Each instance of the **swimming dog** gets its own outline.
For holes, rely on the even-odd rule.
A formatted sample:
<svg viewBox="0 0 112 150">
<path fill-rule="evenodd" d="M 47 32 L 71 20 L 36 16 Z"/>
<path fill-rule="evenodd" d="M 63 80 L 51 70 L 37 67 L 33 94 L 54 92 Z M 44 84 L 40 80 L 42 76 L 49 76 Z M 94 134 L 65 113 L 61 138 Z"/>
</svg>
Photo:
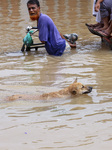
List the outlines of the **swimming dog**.
<svg viewBox="0 0 112 150">
<path fill-rule="evenodd" d="M 54 98 L 63 98 L 69 96 L 67 97 L 72 96 L 74 96 L 80 94 L 86 94 L 91 92 L 92 91 L 92 87 L 88 86 L 85 86 L 81 83 L 77 82 L 77 78 L 72 84 L 65 88 L 56 92 L 44 93 L 46 94 L 38 95 L 13 95 L 8 97 L 8 100 L 12 101 L 15 100 L 48 100 Z"/>
</svg>

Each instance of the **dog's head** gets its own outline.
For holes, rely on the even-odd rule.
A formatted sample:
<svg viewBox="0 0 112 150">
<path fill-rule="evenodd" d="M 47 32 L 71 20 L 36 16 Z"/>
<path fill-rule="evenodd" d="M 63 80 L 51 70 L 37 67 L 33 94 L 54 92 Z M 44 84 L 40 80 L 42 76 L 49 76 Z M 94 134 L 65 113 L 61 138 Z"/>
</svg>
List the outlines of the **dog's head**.
<svg viewBox="0 0 112 150">
<path fill-rule="evenodd" d="M 92 87 L 88 86 L 85 86 L 81 83 L 77 82 L 77 79 L 76 79 L 73 84 L 72 83 L 69 87 L 69 92 L 74 95 L 79 94 L 86 94 L 91 92 L 92 91 Z"/>
</svg>

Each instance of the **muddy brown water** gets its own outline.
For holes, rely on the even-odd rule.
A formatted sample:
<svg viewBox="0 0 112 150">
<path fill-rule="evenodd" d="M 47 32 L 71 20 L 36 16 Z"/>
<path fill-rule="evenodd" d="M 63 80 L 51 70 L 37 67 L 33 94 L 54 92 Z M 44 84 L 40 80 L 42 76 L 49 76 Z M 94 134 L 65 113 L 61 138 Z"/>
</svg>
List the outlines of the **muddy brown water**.
<svg viewBox="0 0 112 150">
<path fill-rule="evenodd" d="M 41 49 L 37 52 L 33 51 L 28 53 L 27 52 L 21 53 L 22 40 L 26 33 L 25 28 L 29 25 L 36 26 L 36 22 L 31 22 L 29 19 L 26 4 L 27 0 L 0 0 L 0 98 L 0 150 L 37 150 L 81 150 L 111 150 L 112 148 L 112 72 L 112 52 L 108 47 L 101 43 L 100 37 L 90 34 L 84 23 L 91 23 L 95 22 L 95 18 L 92 15 L 92 1 L 88 0 L 40 0 L 42 13 L 49 15 L 55 23 L 59 31 L 63 33 L 76 33 L 80 36 L 77 42 L 77 48 L 70 51 L 59 57 L 49 56 L 46 52 L 44 48 Z M 78 96 L 70 99 L 61 99 L 46 101 L 42 101 L 38 100 L 34 101 L 23 101 L 25 100 L 9 102 L 5 101 L 4 98 L 10 95 L 17 94 L 31 94 L 55 91 L 64 88 L 73 82 L 77 76 L 79 82 L 88 85 L 93 86 L 93 90 L 90 94 Z M 38 40 L 36 36 L 36 40 Z"/>
</svg>

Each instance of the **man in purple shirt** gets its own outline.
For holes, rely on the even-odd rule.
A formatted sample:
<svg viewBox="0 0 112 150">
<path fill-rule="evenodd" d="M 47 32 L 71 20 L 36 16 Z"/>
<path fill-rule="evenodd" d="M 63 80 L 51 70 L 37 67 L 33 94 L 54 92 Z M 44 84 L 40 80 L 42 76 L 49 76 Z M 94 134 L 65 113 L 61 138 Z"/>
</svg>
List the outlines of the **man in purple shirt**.
<svg viewBox="0 0 112 150">
<path fill-rule="evenodd" d="M 67 41 L 62 34 L 60 34 L 51 18 L 50 17 L 46 15 L 41 13 L 40 10 L 40 4 L 38 0 L 29 0 L 27 3 L 27 5 L 29 13 L 31 20 L 35 21 L 36 19 L 37 21 L 37 27 L 39 31 L 39 38 L 42 43 L 45 43 L 45 47 L 48 53 L 48 54 L 57 56 L 61 56 L 63 53 L 66 47 L 66 41 Z M 71 47 L 75 48 L 76 46 L 76 44 L 73 44 L 69 42 L 68 43 L 70 46 Z"/>
</svg>

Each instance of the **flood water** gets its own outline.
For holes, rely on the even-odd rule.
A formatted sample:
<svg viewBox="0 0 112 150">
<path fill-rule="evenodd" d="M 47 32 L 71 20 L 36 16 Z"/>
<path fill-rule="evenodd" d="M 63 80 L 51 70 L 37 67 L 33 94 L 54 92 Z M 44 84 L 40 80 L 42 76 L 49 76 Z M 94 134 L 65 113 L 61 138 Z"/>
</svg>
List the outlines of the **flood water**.
<svg viewBox="0 0 112 150">
<path fill-rule="evenodd" d="M 47 14 L 52 18 L 60 32 L 64 34 L 67 33 L 76 33 L 80 36 L 77 42 L 77 48 L 70 51 L 64 54 L 60 57 L 49 56 L 46 52 L 44 48 L 37 50 L 39 51 L 26 52 L 22 53 L 21 50 L 23 37 L 27 34 L 25 28 L 29 25 L 36 26 L 36 22 L 31 22 L 28 15 L 26 4 L 27 0 L 0 0 L 0 98 L 0 150 L 68 150 L 112 150 L 112 68 L 111 70 L 112 63 L 112 52 L 108 47 L 101 43 L 101 38 L 91 34 L 86 27 L 84 23 L 91 23 L 95 22 L 95 18 L 92 15 L 92 0 L 40 0 L 41 8 L 41 12 Z M 87 95 L 76 96 L 68 99 L 54 99 L 42 101 L 43 100 L 26 100 L 6 101 L 5 97 L 15 94 L 30 94 L 32 95 L 36 93 L 41 94 L 46 92 L 57 91 L 70 85 L 74 81 L 77 76 L 79 82 L 93 87 L 93 91 Z"/>
</svg>

